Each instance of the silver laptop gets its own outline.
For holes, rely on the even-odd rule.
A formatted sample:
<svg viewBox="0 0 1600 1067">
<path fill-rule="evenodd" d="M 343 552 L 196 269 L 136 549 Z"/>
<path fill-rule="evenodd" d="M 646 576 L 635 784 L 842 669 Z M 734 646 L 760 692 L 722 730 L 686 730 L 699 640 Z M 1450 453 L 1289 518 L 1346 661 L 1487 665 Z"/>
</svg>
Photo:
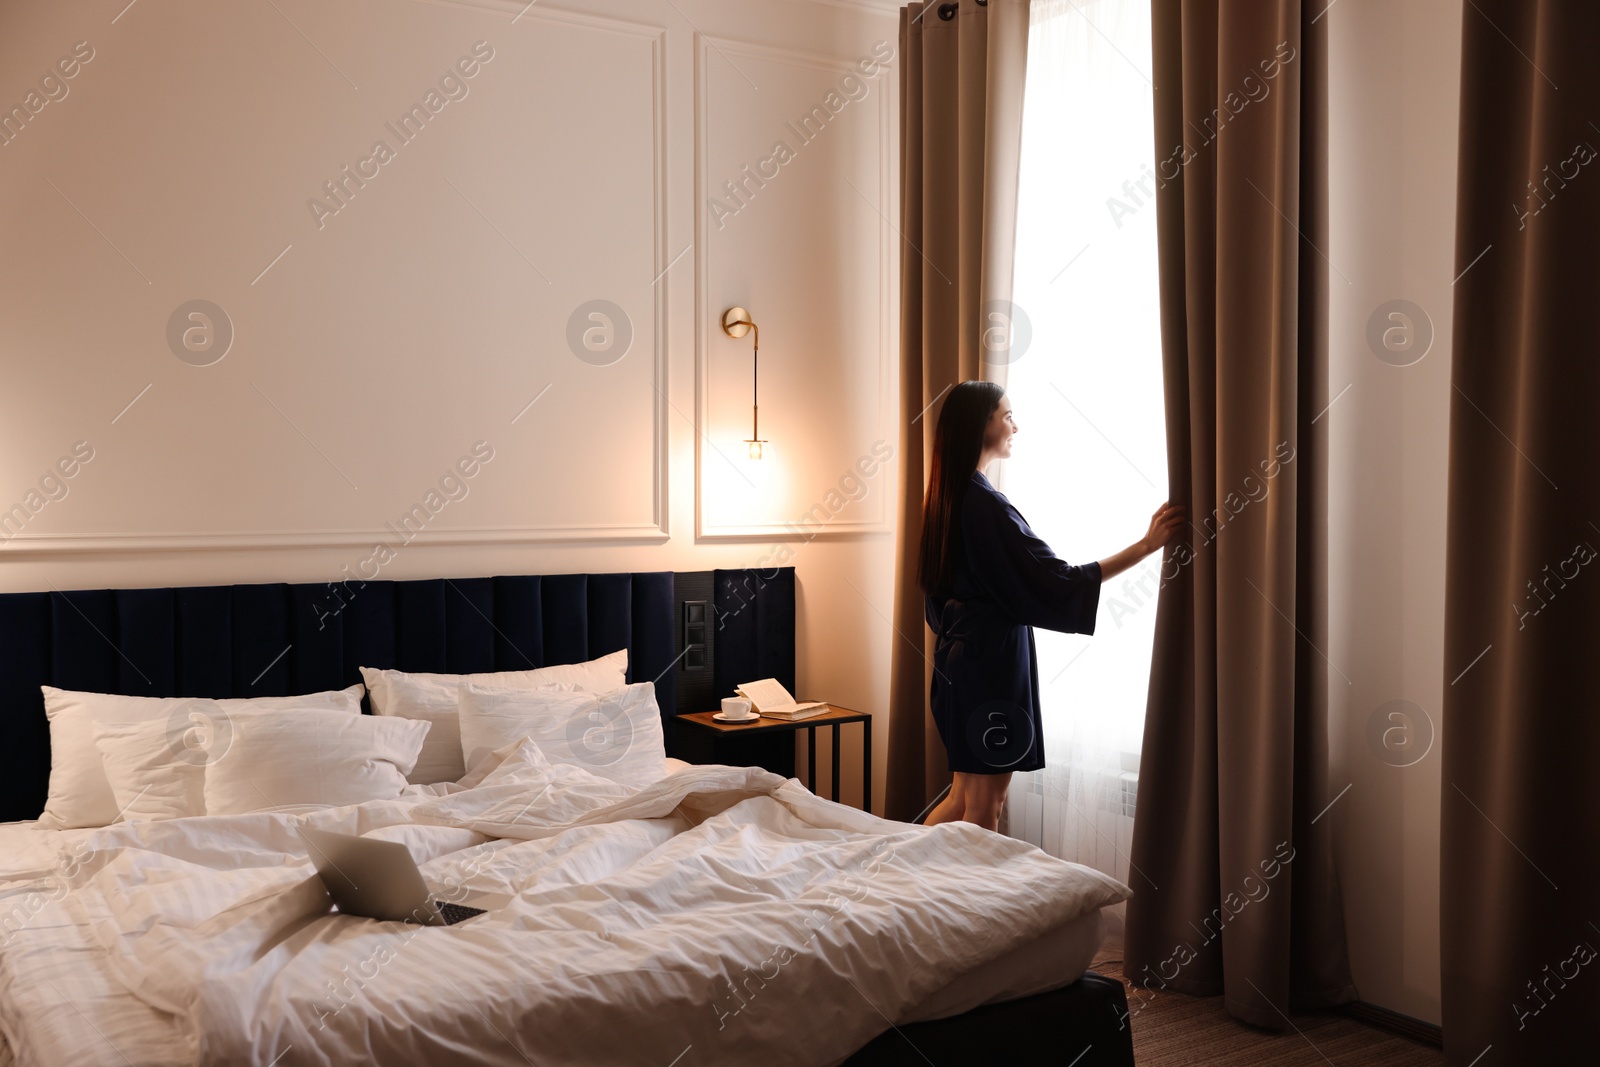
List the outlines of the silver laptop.
<svg viewBox="0 0 1600 1067">
<path fill-rule="evenodd" d="M 475 907 L 470 904 L 434 901 L 408 848 L 401 843 L 300 827 L 300 831 L 319 875 L 341 913 L 389 921 L 409 921 L 432 926 L 449 926 L 485 913 L 490 907 Z M 481 894 L 466 899 L 478 904 L 500 905 L 510 898 Z"/>
</svg>

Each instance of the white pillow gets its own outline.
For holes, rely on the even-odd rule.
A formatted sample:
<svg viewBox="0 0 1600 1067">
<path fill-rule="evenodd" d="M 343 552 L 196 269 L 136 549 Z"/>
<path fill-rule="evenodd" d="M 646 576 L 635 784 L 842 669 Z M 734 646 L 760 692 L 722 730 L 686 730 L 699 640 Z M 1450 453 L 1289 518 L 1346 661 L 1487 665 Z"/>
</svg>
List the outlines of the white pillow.
<svg viewBox="0 0 1600 1067">
<path fill-rule="evenodd" d="M 466 674 L 409 673 L 366 667 L 359 668 L 371 694 L 373 714 L 423 720 L 433 725 L 410 780 L 414 785 L 458 781 L 464 774 L 459 719 L 459 691 L 463 684 L 477 684 L 499 688 L 536 689 L 555 686 L 595 693 L 610 692 L 625 686 L 629 655 L 626 648 L 584 663 L 515 671 Z"/>
<path fill-rule="evenodd" d="M 141 722 L 94 722 L 93 734 L 119 813 L 116 822 L 204 815 L 205 749 L 180 747 L 175 743 L 167 720 L 158 719 Z M 210 704 L 215 709 L 214 701 L 196 701 L 197 728 L 202 730 L 199 705 Z M 221 720 L 220 708 L 217 716 L 208 718 L 214 723 Z"/>
<path fill-rule="evenodd" d="M 528 736 L 551 763 L 575 764 L 612 781 L 640 787 L 665 776 L 664 736 L 652 682 L 641 682 L 605 694 L 544 692 L 535 690 L 495 688 L 468 683 L 461 688 L 460 732 L 465 766 L 470 769 L 485 761 L 495 750 Z"/>
<path fill-rule="evenodd" d="M 229 715 L 241 710 L 299 708 L 342 711 L 358 714 L 363 690 L 359 684 L 343 690 L 288 697 L 234 698 L 211 701 L 188 698 L 151 698 L 70 691 L 41 686 L 50 730 L 51 766 L 47 803 L 39 821 L 42 828 L 59 829 L 105 826 L 115 819 L 119 810 L 96 744 L 93 725 L 98 722 L 141 722 L 158 720 L 172 724 L 174 746 L 189 746 L 194 740 L 194 723 L 189 715 L 198 706 L 216 706 Z"/>
<path fill-rule="evenodd" d="M 398 797 L 407 786 L 406 775 L 413 768 L 429 728 L 428 722 L 361 715 L 331 715 L 316 711 L 243 711 L 230 715 L 231 741 L 225 753 L 204 768 L 204 799 L 206 815 L 221 815 L 313 805 L 336 806 Z"/>
</svg>

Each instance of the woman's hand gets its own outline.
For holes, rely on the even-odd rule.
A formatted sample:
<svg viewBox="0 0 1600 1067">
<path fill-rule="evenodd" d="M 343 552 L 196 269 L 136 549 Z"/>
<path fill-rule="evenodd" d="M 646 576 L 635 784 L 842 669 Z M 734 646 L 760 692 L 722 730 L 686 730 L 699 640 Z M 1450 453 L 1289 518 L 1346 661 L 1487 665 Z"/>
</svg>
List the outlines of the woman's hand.
<svg viewBox="0 0 1600 1067">
<path fill-rule="evenodd" d="M 1152 516 L 1146 535 L 1138 544 L 1143 550 L 1142 555 L 1146 555 L 1159 550 L 1174 541 L 1186 522 L 1186 510 L 1181 506 L 1166 502 Z"/>
<path fill-rule="evenodd" d="M 1127 570 L 1152 553 L 1161 549 L 1176 539 L 1187 521 L 1184 507 L 1167 502 L 1162 505 L 1152 517 L 1148 531 L 1144 537 L 1127 548 L 1099 562 L 1103 581 Z"/>
</svg>

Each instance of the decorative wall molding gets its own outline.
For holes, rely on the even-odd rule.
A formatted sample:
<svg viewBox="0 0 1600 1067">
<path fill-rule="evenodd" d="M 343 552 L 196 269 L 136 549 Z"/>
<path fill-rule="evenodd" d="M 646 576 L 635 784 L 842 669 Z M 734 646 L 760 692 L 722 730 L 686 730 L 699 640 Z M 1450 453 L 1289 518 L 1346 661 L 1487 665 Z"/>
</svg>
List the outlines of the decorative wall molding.
<svg viewBox="0 0 1600 1067">
<path fill-rule="evenodd" d="M 814 4 L 882 16 L 897 16 L 901 7 L 905 6 L 904 0 L 788 0 L 792 2 Z"/>
<path fill-rule="evenodd" d="M 792 541 L 891 533 L 894 527 L 888 493 L 877 492 L 878 513 L 875 518 L 829 522 L 814 529 L 799 530 L 791 523 L 708 524 L 704 517 L 704 467 L 710 394 L 707 364 L 708 339 L 720 330 L 721 305 L 713 306 L 708 279 L 709 220 L 706 205 L 709 182 L 710 135 L 708 61 L 712 55 L 732 55 L 808 68 L 836 75 L 855 73 L 858 58 L 818 54 L 697 33 L 695 39 L 695 255 L 696 265 L 695 380 L 695 532 L 697 541 Z M 891 390 L 893 366 L 892 331 L 896 308 L 893 290 L 891 225 L 884 210 L 893 203 L 891 154 L 894 127 L 890 91 L 875 92 L 880 136 L 877 148 L 876 204 L 870 205 L 880 216 L 878 228 L 879 323 L 877 387 L 879 439 L 894 445 L 897 441 Z M 892 68 L 880 77 L 897 78 L 897 68 Z"/>
<path fill-rule="evenodd" d="M 654 271 L 659 280 L 653 287 L 652 308 L 654 331 L 651 455 L 651 519 L 642 524 L 560 524 L 519 527 L 471 527 L 431 530 L 417 536 L 410 545 L 477 545 L 567 542 L 660 543 L 669 537 L 668 495 L 669 427 L 667 415 L 669 312 L 667 270 L 672 253 L 667 247 L 667 110 L 666 27 L 618 18 L 496 0 L 419 0 L 428 5 L 515 16 L 531 26 L 539 21 L 648 41 L 650 45 L 652 153 L 652 230 Z M 288 531 L 132 532 L 17 536 L 0 541 L 0 560 L 8 555 L 199 551 L 366 546 L 394 542 L 393 532 L 380 529 L 312 529 Z"/>
<path fill-rule="evenodd" d="M 11 555 L 63 555 L 131 552 L 235 551 L 239 550 L 297 548 L 370 547 L 380 543 L 394 544 L 395 533 L 385 530 L 319 530 L 270 533 L 232 532 L 197 534 L 140 533 L 104 535 L 19 536 L 0 542 L 0 561 Z M 654 525 L 617 525 L 521 528 L 486 528 L 426 531 L 414 537 L 406 546 L 493 545 L 542 543 L 657 543 L 667 540 L 665 531 Z"/>
</svg>

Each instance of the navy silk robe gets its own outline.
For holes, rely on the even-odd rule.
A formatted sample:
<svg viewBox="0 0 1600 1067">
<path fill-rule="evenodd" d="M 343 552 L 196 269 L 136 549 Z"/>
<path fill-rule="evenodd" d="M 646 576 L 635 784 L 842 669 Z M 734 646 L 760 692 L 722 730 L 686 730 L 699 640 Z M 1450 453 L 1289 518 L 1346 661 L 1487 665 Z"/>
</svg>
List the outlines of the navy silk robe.
<svg viewBox="0 0 1600 1067">
<path fill-rule="evenodd" d="M 1071 633 L 1093 634 L 1102 576 L 1098 561 L 1075 567 L 1058 558 L 981 472 L 975 472 L 957 516 L 962 542 L 954 562 L 950 596 L 926 597 L 925 616 L 937 638 L 930 700 L 933 717 L 947 750 L 951 771 L 989 774 L 1035 770 L 1045 765 L 1033 626 Z"/>
</svg>

